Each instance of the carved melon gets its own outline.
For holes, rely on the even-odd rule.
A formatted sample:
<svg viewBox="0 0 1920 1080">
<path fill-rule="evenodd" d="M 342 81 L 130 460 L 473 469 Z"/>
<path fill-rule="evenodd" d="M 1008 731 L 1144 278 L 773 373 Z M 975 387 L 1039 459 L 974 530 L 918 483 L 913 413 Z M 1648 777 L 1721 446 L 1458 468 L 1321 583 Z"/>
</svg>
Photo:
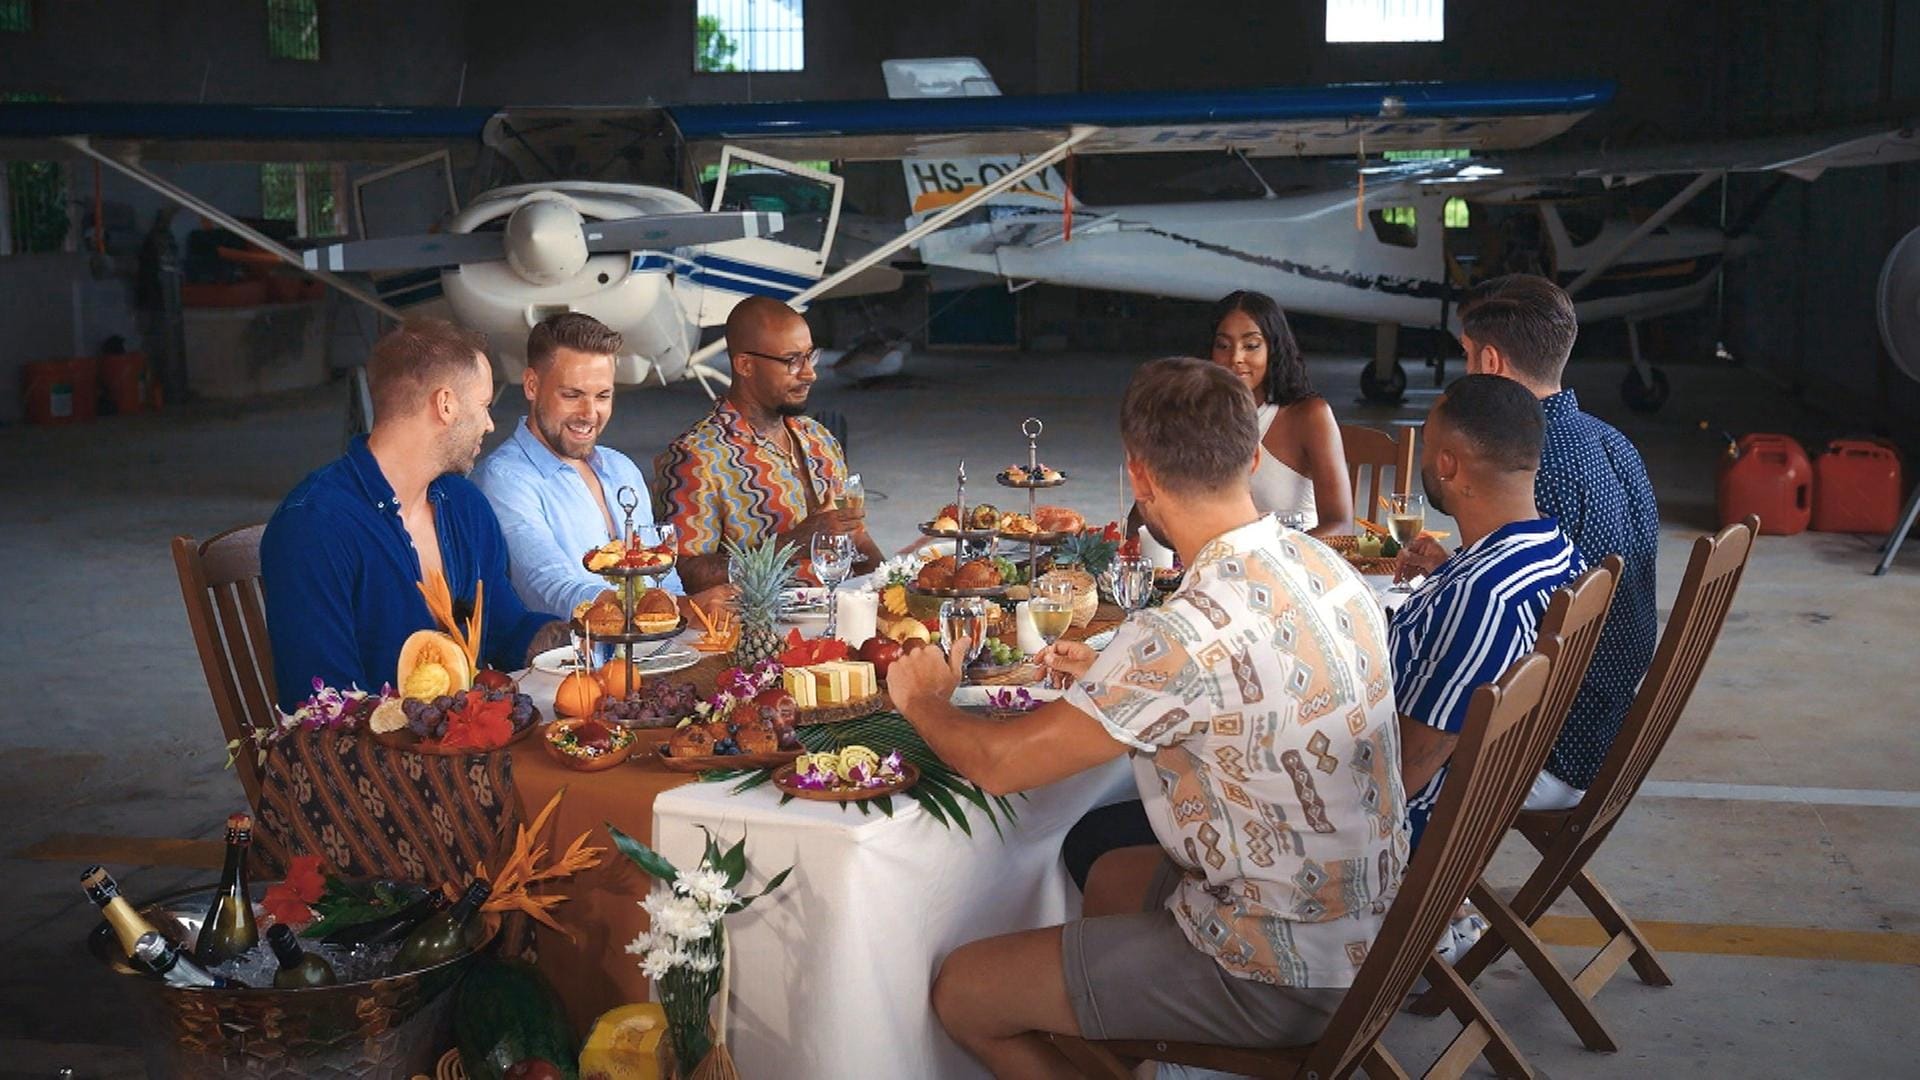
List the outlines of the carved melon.
<svg viewBox="0 0 1920 1080">
<path fill-rule="evenodd" d="M 423 630 L 414 633 L 405 641 L 399 656 L 396 682 L 402 697 L 429 701 L 442 695 L 457 693 L 471 687 L 473 675 L 464 651 L 453 638 L 443 632 Z"/>
<path fill-rule="evenodd" d="M 582 1080 L 663 1080 L 675 1076 L 670 1041 L 666 1039 L 667 1027 L 663 1008 L 660 1004 L 648 1003 L 617 1007 L 601 1015 L 594 1023 L 579 1057 L 579 1070 Z"/>
</svg>

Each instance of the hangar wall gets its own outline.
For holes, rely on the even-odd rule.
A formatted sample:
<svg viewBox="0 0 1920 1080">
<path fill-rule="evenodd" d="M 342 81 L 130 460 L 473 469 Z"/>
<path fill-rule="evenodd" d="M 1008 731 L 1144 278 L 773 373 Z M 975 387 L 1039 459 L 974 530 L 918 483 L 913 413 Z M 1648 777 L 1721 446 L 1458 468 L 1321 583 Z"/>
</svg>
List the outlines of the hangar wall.
<svg viewBox="0 0 1920 1080">
<path fill-rule="evenodd" d="M 86 4 L 38 3 L 31 33 L 0 35 L 0 91 L 31 90 L 78 101 L 323 102 L 345 104 L 589 104 L 878 96 L 880 59 L 894 55 L 978 54 L 1007 92 L 1205 88 L 1381 79 L 1612 77 L 1620 84 L 1616 101 L 1556 145 L 1733 137 L 1776 128 L 1920 113 L 1920 66 L 1897 61 L 1920 53 L 1920 0 L 1805 5 L 1791 0 L 1673 4 L 1666 0 L 1614 0 L 1573 8 L 1514 0 L 1449 4 L 1447 41 L 1429 45 L 1326 45 L 1320 0 L 1218 0 L 1199 9 L 1151 0 L 993 0 L 948 8 L 859 0 L 810 3 L 804 73 L 703 76 L 691 72 L 692 0 L 645 0 L 627 5 L 551 0 L 535 8 L 505 0 L 415 0 L 379 5 L 322 0 L 322 61 L 314 63 L 267 59 L 263 5 L 192 1 L 97 0 Z M 1920 414 L 1920 387 L 1893 371 L 1878 345 L 1871 291 L 1886 250 L 1920 219 L 1920 167 L 1834 173 L 1812 184 L 1787 183 L 1755 223 L 1761 254 L 1728 272 L 1726 339 L 1740 359 L 1819 394 L 1838 393 L 1882 428 L 1909 427 Z M 17 415 L 18 364 L 81 345 L 106 316 L 73 317 L 75 297 L 103 304 L 114 291 L 86 282 L 83 258 L 0 257 L 0 317 L 20 330 L 0 344 L 0 420 Z M 207 167 L 193 175 L 199 189 L 244 214 L 259 204 L 251 172 Z M 150 219 L 153 200 L 111 176 L 104 194 Z M 1728 191 L 1734 211 L 1766 189 L 1766 178 L 1735 178 Z M 1132 184 L 1152 185 L 1155 171 L 1143 166 Z M 1116 166 L 1100 174 L 1124 188 Z M 1711 194 L 1694 211 L 1713 216 Z"/>
</svg>

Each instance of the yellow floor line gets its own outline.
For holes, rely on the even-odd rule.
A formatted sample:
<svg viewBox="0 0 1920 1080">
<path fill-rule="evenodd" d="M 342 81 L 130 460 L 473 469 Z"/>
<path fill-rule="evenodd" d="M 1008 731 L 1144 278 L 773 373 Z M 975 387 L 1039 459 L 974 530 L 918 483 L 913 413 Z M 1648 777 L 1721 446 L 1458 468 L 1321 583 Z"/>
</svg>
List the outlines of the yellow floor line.
<svg viewBox="0 0 1920 1080">
<path fill-rule="evenodd" d="M 111 836 L 92 834 L 54 834 L 16 853 L 16 857 L 44 861 L 121 864 L 209 869 L 220 869 L 224 858 L 224 845 L 221 841 Z"/>
<path fill-rule="evenodd" d="M 1636 923 L 1656 949 L 1665 952 L 1920 965 L 1920 934 L 1791 927 L 1640 921 Z M 1599 925 L 1588 918 L 1547 915 L 1534 928 L 1543 941 L 1551 945 L 1579 946 L 1597 949 L 1605 944 L 1608 937 Z"/>
</svg>

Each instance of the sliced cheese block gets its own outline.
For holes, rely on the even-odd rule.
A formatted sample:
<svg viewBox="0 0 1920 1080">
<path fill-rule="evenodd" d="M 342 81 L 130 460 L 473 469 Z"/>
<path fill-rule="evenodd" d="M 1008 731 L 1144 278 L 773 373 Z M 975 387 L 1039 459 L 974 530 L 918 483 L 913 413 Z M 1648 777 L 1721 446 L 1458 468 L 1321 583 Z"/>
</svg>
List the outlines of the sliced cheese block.
<svg viewBox="0 0 1920 1080">
<path fill-rule="evenodd" d="M 878 692 L 877 678 L 875 668 L 871 662 L 861 661 L 846 661 L 845 665 L 849 670 L 852 677 L 852 695 L 854 700 L 870 697 Z"/>
<path fill-rule="evenodd" d="M 844 704 L 852 699 L 850 673 L 842 662 L 829 662 L 815 665 L 810 669 L 813 673 L 819 706 Z"/>
<path fill-rule="evenodd" d="M 810 669 L 801 667 L 783 669 L 782 682 L 783 688 L 793 697 L 797 708 L 818 708 L 818 702 L 813 674 Z"/>
</svg>

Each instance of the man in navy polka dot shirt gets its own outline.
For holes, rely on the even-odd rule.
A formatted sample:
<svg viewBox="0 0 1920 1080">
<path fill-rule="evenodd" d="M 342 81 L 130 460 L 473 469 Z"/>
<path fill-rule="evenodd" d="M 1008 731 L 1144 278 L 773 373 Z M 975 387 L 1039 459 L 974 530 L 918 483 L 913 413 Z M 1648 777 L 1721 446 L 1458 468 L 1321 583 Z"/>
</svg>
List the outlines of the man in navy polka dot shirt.
<svg viewBox="0 0 1920 1080">
<path fill-rule="evenodd" d="M 1547 428 L 1534 494 L 1541 513 L 1556 519 L 1587 565 L 1596 565 L 1609 554 L 1620 554 L 1625 567 L 1588 673 L 1542 775 L 1526 803 L 1529 810 L 1572 807 L 1597 774 L 1649 666 L 1656 645 L 1655 566 L 1659 523 L 1654 494 L 1641 458 L 1629 439 L 1609 424 L 1580 410 L 1574 391 L 1561 387 L 1561 377 L 1578 331 L 1573 305 L 1565 290 L 1541 276 L 1518 274 L 1488 280 L 1475 287 L 1460 304 L 1460 338 L 1470 374 L 1494 374 L 1516 381 L 1540 398 Z"/>
</svg>

